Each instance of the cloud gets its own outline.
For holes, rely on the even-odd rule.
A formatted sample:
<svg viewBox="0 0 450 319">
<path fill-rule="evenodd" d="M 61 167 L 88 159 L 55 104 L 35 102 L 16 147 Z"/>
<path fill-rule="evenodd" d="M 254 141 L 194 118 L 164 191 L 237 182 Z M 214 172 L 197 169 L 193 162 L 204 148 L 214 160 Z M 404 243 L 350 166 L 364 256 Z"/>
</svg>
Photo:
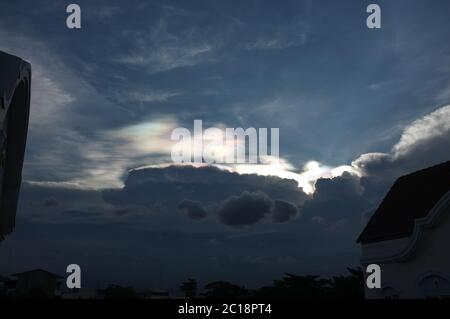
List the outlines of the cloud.
<svg viewBox="0 0 450 319">
<path fill-rule="evenodd" d="M 120 102 L 125 104 L 138 103 L 146 103 L 165 102 L 169 100 L 169 99 L 178 95 L 177 93 L 160 91 L 154 90 L 147 90 L 145 91 L 133 91 L 124 93 L 122 92 L 118 95 L 116 99 Z"/>
<path fill-rule="evenodd" d="M 309 194 L 313 194 L 315 189 L 315 184 L 318 179 L 325 177 L 331 178 L 334 177 L 339 176 L 345 172 L 349 172 L 353 174 L 358 174 L 357 170 L 350 166 L 346 165 L 335 167 L 324 165 L 316 161 L 310 161 L 305 164 L 302 169 L 298 170 L 290 163 L 283 158 L 275 159 L 268 157 L 266 158 L 267 164 L 260 164 L 256 165 L 248 164 L 240 164 L 232 165 L 232 168 L 237 172 L 241 174 L 255 174 L 263 176 L 276 176 L 285 179 L 295 180 L 305 193 Z"/>
<path fill-rule="evenodd" d="M 320 177 L 315 181 L 313 196 L 305 202 L 302 208 L 302 216 L 313 224 L 321 227 L 328 232 L 338 234 L 357 235 L 357 233 L 367 221 L 367 214 L 374 211 L 395 180 L 402 175 L 449 160 L 450 156 L 450 126 L 447 119 L 450 118 L 450 106 L 445 106 L 405 126 L 398 142 L 394 144 L 390 153 L 369 153 L 361 155 L 351 163 L 351 169 L 345 170 L 333 176 Z"/>
<path fill-rule="evenodd" d="M 382 196 L 386 193 L 390 186 L 396 179 L 402 175 L 450 160 L 450 125 L 448 121 L 450 117 L 450 106 L 444 106 L 434 111 L 411 123 L 405 127 L 398 142 L 393 146 L 390 153 L 371 153 L 363 154 L 352 162 L 352 166 L 362 174 L 361 185 L 364 189 L 364 193 L 366 197 L 378 202 Z"/>
<path fill-rule="evenodd" d="M 263 220 L 265 216 L 271 216 L 266 220 L 276 223 L 284 223 L 290 221 L 299 213 L 299 209 L 308 197 L 298 186 L 294 180 L 283 179 L 273 176 L 260 176 L 253 174 L 241 174 L 211 166 L 179 166 L 170 165 L 149 167 L 131 171 L 122 189 L 112 189 L 103 191 L 104 200 L 113 205 L 139 205 L 150 206 L 160 204 L 167 213 L 177 209 L 185 211 L 190 218 L 198 220 L 206 218 L 208 209 L 217 216 L 219 221 L 228 226 L 236 227 L 253 225 Z M 211 187 L 211 181 L 214 181 L 214 187 Z M 174 206 L 175 202 L 180 204 Z"/>
<path fill-rule="evenodd" d="M 337 225 L 343 226 L 349 224 L 353 226 L 353 231 L 358 230 L 361 226 L 361 214 L 366 211 L 372 206 L 371 202 L 366 199 L 364 195 L 364 190 L 360 183 L 360 177 L 356 175 L 347 172 L 339 176 L 332 178 L 322 178 L 316 181 L 316 190 L 313 197 L 310 200 L 306 201 L 302 211 L 303 216 L 315 223 L 326 227 L 327 230 L 331 230 L 332 225 L 336 225 L 336 229 L 343 229 Z"/>
<path fill-rule="evenodd" d="M 273 203 L 271 199 L 265 194 L 261 192 L 254 193 L 244 192 L 239 196 L 233 196 L 223 201 L 219 210 L 219 218 L 225 225 L 232 226 L 247 226 L 252 225 L 264 219 L 271 211 Z"/>
<path fill-rule="evenodd" d="M 37 40 L 32 37 L 0 30 L 0 34 L 3 40 L 1 47 L 30 61 L 33 67 L 33 85 L 29 140 L 24 175 L 25 179 L 32 181 L 45 181 L 75 185 L 86 189 L 110 187 L 121 187 L 128 169 L 150 163 L 168 162 L 171 149 L 170 133 L 173 128 L 179 126 L 178 119 L 171 115 L 154 117 L 150 120 L 140 117 L 138 122 L 129 107 L 135 104 L 165 102 L 179 94 L 171 90 L 141 89 L 132 90 L 116 98 L 118 105 L 99 94 L 100 89 L 93 85 L 67 62 L 73 57 L 70 53 L 53 49 L 42 40 Z M 168 6 L 150 33 L 142 32 L 124 31 L 126 36 L 136 43 L 134 48 L 142 58 L 131 59 L 130 63 L 147 64 L 155 70 L 166 70 L 201 63 L 210 50 L 220 42 L 197 28 L 191 27 L 178 32 L 172 28 L 172 23 L 168 17 L 189 14 Z M 310 178 L 311 171 L 298 171 L 286 160 L 280 165 L 275 164 L 255 166 L 236 166 L 231 168 L 242 174 L 257 174 L 284 178 L 295 179 L 306 193 L 312 193 L 314 181 L 320 176 Z M 117 14 L 117 9 L 107 9 L 105 19 Z M 229 152 L 231 148 L 226 146 L 222 152 Z"/>
<path fill-rule="evenodd" d="M 0 46 L 0 50 L 20 57 L 31 63 L 32 67 L 33 84 L 31 87 L 31 105 L 35 105 L 39 107 L 39 111 L 31 109 L 32 114 L 31 129 L 35 128 L 36 125 L 44 125 L 61 120 L 61 113 L 66 113 L 68 105 L 77 99 L 65 89 L 61 81 L 57 80 L 58 75 L 55 69 L 56 65 L 61 67 L 60 62 L 48 49 L 43 43 L 30 37 L 17 33 L 6 31 L 0 28 L 0 36 L 2 39 Z M 47 63 L 53 58 L 53 64 Z M 28 48 L 34 48 L 34 50 L 28 50 Z"/>
<path fill-rule="evenodd" d="M 207 44 L 189 45 L 187 47 L 181 44 L 174 43 L 176 44 L 166 44 L 166 46 L 158 49 L 158 51 L 147 54 L 135 54 L 121 57 L 117 61 L 124 64 L 128 64 L 138 66 L 144 66 L 148 68 L 153 72 L 159 72 L 168 71 L 179 68 L 193 66 L 201 62 L 205 54 L 211 51 L 211 47 Z"/>
<path fill-rule="evenodd" d="M 363 189 L 359 183 L 359 176 L 345 172 L 340 176 L 335 177 L 327 179 L 323 178 L 317 180 L 315 184 L 315 188 L 314 199 L 318 199 L 323 200 L 340 198 L 345 200 L 349 197 L 359 196 L 363 194 Z"/>
<path fill-rule="evenodd" d="M 259 23 L 258 28 L 254 32 L 248 42 L 244 47 L 247 50 L 278 50 L 302 46 L 305 45 L 311 32 L 311 19 L 309 14 L 312 8 L 310 2 L 304 1 L 299 1 L 289 5 L 292 5 L 290 14 L 284 15 L 280 10 L 276 16 L 271 14 L 272 10 L 270 3 L 265 9 L 261 10 L 261 15 L 270 14 L 261 18 L 265 21 Z"/>
<path fill-rule="evenodd" d="M 250 43 L 245 46 L 246 50 L 279 50 L 294 47 L 300 46 L 305 44 L 307 39 L 307 33 L 298 33 L 299 31 L 297 29 L 297 34 L 289 38 L 280 34 L 272 38 L 260 38 L 254 42 Z"/>
<path fill-rule="evenodd" d="M 318 178 L 314 186 L 314 193 L 311 197 L 302 192 L 296 181 L 273 176 L 265 176 L 253 174 L 239 174 L 228 168 L 162 165 L 133 170 L 129 174 L 122 188 L 99 191 L 74 189 L 51 183 L 24 184 L 23 200 L 19 218 L 41 225 L 56 223 L 66 231 L 70 231 L 70 224 L 83 224 L 88 231 L 94 227 L 105 227 L 86 237 L 95 242 L 102 238 L 107 242 L 122 245 L 133 235 L 133 241 L 152 240 L 156 243 L 165 242 L 165 251 L 182 247 L 187 251 L 207 249 L 215 259 L 214 263 L 222 264 L 225 253 L 231 256 L 227 262 L 231 265 L 253 264 L 263 256 L 267 266 L 274 264 L 279 247 L 283 247 L 283 255 L 292 255 L 302 261 L 302 265 L 321 263 L 311 255 L 334 256 L 336 251 L 357 254 L 355 240 L 362 225 L 362 216 L 373 209 L 377 202 L 371 196 L 374 192 L 379 199 L 389 188 L 388 178 L 394 178 L 405 169 L 404 164 L 409 167 L 430 161 L 417 147 L 410 147 L 411 151 L 400 157 L 382 153 L 365 154 L 353 163 L 352 170 L 332 173 L 332 167 L 325 168 L 317 163 L 309 165 L 310 177 Z M 423 143 L 444 152 L 445 141 L 440 134 L 435 134 Z M 177 212 L 181 207 L 190 218 L 205 220 L 190 226 L 188 233 L 186 221 Z M 153 239 L 150 229 L 176 229 L 182 231 L 171 236 L 165 230 Z M 55 207 L 46 207 L 41 198 L 52 198 L 60 204 Z M 383 186 L 376 190 L 369 186 L 381 181 Z M 219 242 L 221 247 L 219 253 L 210 242 Z M 239 259 L 240 255 L 248 257 L 248 261 Z M 412 144 L 420 144 L 423 139 L 418 139 Z M 117 233 L 124 234 L 114 239 Z M 239 232 L 242 228 L 246 229 L 245 233 Z M 207 229 L 210 233 L 202 237 Z M 360 175 L 352 172 L 360 170 Z M 227 232 L 220 228 L 226 226 Z M 342 263 L 349 263 L 347 258 Z M 248 255 L 249 250 L 255 253 Z"/>
<path fill-rule="evenodd" d="M 306 197 L 293 181 L 283 180 L 278 178 L 247 175 L 241 175 L 211 167 L 170 167 L 139 170 L 129 177 L 123 190 L 114 189 L 101 191 L 74 188 L 70 185 L 64 186 L 59 183 L 23 183 L 22 198 L 19 215 L 23 219 L 35 222 L 50 223 L 91 223 L 142 220 L 138 224 L 168 225 L 184 228 L 183 219 L 179 219 L 176 210 L 183 210 L 188 217 L 194 220 L 204 220 L 209 214 L 209 223 L 234 227 L 250 226 L 260 222 L 271 223 L 286 223 L 299 214 L 299 207 Z M 210 179 L 223 180 L 222 187 L 211 191 Z M 197 199 L 183 199 L 176 204 L 178 199 L 187 196 Z M 290 202 L 297 201 L 297 205 Z"/>
<path fill-rule="evenodd" d="M 275 200 L 274 203 L 272 213 L 273 213 L 272 220 L 275 223 L 284 223 L 289 221 L 298 214 L 299 210 L 296 206 L 288 202 L 280 200 Z"/>
<path fill-rule="evenodd" d="M 147 207 L 143 206 L 135 205 L 128 205 L 123 207 L 115 208 L 113 211 L 114 214 L 120 217 L 126 216 L 128 217 L 133 216 L 146 215 L 154 213 L 152 212 L 157 212 L 157 207 L 155 207 L 151 209 Z"/>
<path fill-rule="evenodd" d="M 206 210 L 199 201 L 184 200 L 178 205 L 178 209 L 186 211 L 187 214 L 189 218 L 196 220 L 200 220 L 206 218 L 207 214 Z"/>
<path fill-rule="evenodd" d="M 392 149 L 394 158 L 404 157 L 405 156 L 419 148 L 434 142 L 433 141 L 442 137 L 447 137 L 450 141 L 450 104 L 439 109 L 415 121 L 406 127 L 401 136 L 400 140 Z"/>
<path fill-rule="evenodd" d="M 288 201 L 300 207 L 308 197 L 298 186 L 294 180 L 283 179 L 273 176 L 260 176 L 253 174 L 241 174 L 211 166 L 202 166 L 198 167 L 187 165 L 182 166 L 172 165 L 163 165 L 133 170 L 129 173 L 123 188 L 104 190 L 103 195 L 106 201 L 114 205 L 120 205 L 135 204 L 152 206 L 157 202 L 167 208 L 178 209 L 175 205 L 187 199 L 204 203 L 218 203 L 233 196 L 239 196 L 244 192 L 255 193 L 262 192 L 273 198 Z"/>
<path fill-rule="evenodd" d="M 98 21 L 105 23 L 114 23 L 110 21 L 122 13 L 122 9 L 118 6 L 114 6 L 103 4 L 100 6 L 83 8 L 83 10 L 86 10 L 85 16 L 89 18 L 91 18 L 96 22 L 98 23 Z"/>
<path fill-rule="evenodd" d="M 174 128 L 178 126 L 177 121 L 171 117 L 167 117 L 163 118 L 156 118 L 151 120 L 129 125 L 111 130 L 103 131 L 103 139 L 112 143 L 115 151 L 120 154 L 130 162 L 136 157 L 149 157 L 156 154 L 161 154 L 169 157 L 170 155 L 172 144 L 170 140 L 170 135 Z"/>
<path fill-rule="evenodd" d="M 114 60 L 118 63 L 144 67 L 153 73 L 163 72 L 185 67 L 190 67 L 206 61 L 208 56 L 213 49 L 212 45 L 205 41 L 201 33 L 196 29 L 192 28 L 175 33 L 171 32 L 168 23 L 169 19 L 163 14 L 151 31 L 139 32 L 125 31 L 124 36 L 133 39 L 134 49 L 130 53 L 120 56 Z"/>
<path fill-rule="evenodd" d="M 31 102 L 29 131 L 26 156 L 24 168 L 24 179 L 31 181 L 46 181 L 57 183 L 72 184 L 88 188 L 110 185 L 121 186 L 120 179 L 129 161 L 122 156 L 118 161 L 115 144 L 104 139 L 101 133 L 108 127 L 115 126 L 126 119 L 128 113 L 118 106 L 113 104 L 98 94 L 96 90 L 75 72 L 70 67 L 61 56 L 65 53 L 52 51 L 44 42 L 19 33 L 9 32 L 0 29 L 1 44 L 0 49 L 19 56 L 31 63 L 33 74 L 31 90 Z"/>
<path fill-rule="evenodd" d="M 142 224 L 142 220 L 154 219 L 159 213 L 158 205 L 146 206 L 134 204 L 112 205 L 104 201 L 101 192 L 97 190 L 79 189 L 75 188 L 71 185 L 63 185 L 60 183 L 36 183 L 24 182 L 21 191 L 21 199 L 17 216 L 20 220 L 33 223 L 68 224 L 80 223 L 87 224 L 105 224 L 119 222 L 123 223 L 127 222 L 129 227 L 135 220 Z"/>
<path fill-rule="evenodd" d="M 302 173 L 296 173 L 290 164 L 282 161 L 265 165 L 235 165 L 226 170 L 213 167 L 172 166 L 156 167 L 132 171 L 129 176 L 122 190 L 113 190 L 104 192 L 105 199 L 111 203 L 148 205 L 158 201 L 170 207 L 170 201 L 180 202 L 187 198 L 192 201 L 190 209 L 198 208 L 201 213 L 192 215 L 202 217 L 205 203 L 216 203 L 219 220 L 226 225 L 236 227 L 247 226 L 270 220 L 276 223 L 292 220 L 301 210 L 306 219 L 323 226 L 331 232 L 357 231 L 361 226 L 362 215 L 376 207 L 395 179 L 403 174 L 450 159 L 450 127 L 446 120 L 449 116 L 450 107 L 446 106 L 426 115 L 406 126 L 398 142 L 392 148 L 392 153 L 368 153 L 362 155 L 352 162 L 351 166 L 345 165 L 334 168 L 323 166 L 316 162 L 310 162 Z M 299 181 L 313 184 L 313 197 L 308 197 L 299 187 Z M 212 190 L 207 181 L 214 180 L 216 188 Z M 147 197 L 148 192 L 156 195 L 154 199 Z"/>
<path fill-rule="evenodd" d="M 450 99 L 450 85 L 439 92 L 435 99 L 438 103 L 449 103 Z"/>
<path fill-rule="evenodd" d="M 340 232 L 351 229 L 350 224 L 358 228 L 358 224 L 362 224 L 368 220 L 364 217 L 368 211 L 372 211 L 376 208 L 395 180 L 402 175 L 449 160 L 450 156 L 450 125 L 447 119 L 450 118 L 450 106 L 444 106 L 405 126 L 399 140 L 392 148 L 390 153 L 369 153 L 360 155 L 351 165 L 355 173 L 346 172 L 333 178 L 320 178 L 315 183 L 315 192 L 312 199 L 305 203 L 302 213 L 311 217 L 313 222 L 324 226 L 330 231 Z"/>
</svg>

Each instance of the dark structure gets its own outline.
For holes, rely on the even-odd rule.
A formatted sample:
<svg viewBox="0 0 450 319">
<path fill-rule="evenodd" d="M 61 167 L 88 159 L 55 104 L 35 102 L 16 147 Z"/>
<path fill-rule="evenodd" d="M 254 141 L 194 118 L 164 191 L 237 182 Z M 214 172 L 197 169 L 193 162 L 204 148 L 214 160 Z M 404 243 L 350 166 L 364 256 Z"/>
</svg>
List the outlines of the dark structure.
<svg viewBox="0 0 450 319">
<path fill-rule="evenodd" d="M 0 242 L 4 236 L 12 232 L 15 224 L 15 218 L 22 176 L 22 170 L 27 136 L 30 102 L 31 68 L 30 64 L 17 57 L 1 52 L 0 53 Z"/>
<path fill-rule="evenodd" d="M 364 244 L 409 237 L 413 234 L 416 220 L 426 217 L 432 209 L 445 194 L 450 191 L 450 161 L 435 166 L 400 177 L 394 184 L 368 223 L 358 239 L 358 243 Z"/>
<path fill-rule="evenodd" d="M 16 291 L 16 297 L 20 298 L 47 299 L 51 299 L 57 297 L 57 292 L 60 288 L 61 282 L 62 277 L 56 274 L 40 269 L 35 269 L 37 270 L 33 270 L 12 275 L 17 278 Z"/>
<path fill-rule="evenodd" d="M 17 280 L 9 277 L 0 276 L 0 299 L 3 299 L 8 298 L 15 293 L 16 286 L 17 284 Z"/>
<path fill-rule="evenodd" d="M 365 295 L 366 299 L 397 299 L 450 298 L 450 252 L 446 246 L 450 239 L 450 161 L 431 167 L 398 178 L 370 220 L 358 239 L 361 244 L 361 263 L 364 268 L 371 264 L 377 264 L 382 270 L 379 289 L 371 289 L 366 286 Z"/>
</svg>

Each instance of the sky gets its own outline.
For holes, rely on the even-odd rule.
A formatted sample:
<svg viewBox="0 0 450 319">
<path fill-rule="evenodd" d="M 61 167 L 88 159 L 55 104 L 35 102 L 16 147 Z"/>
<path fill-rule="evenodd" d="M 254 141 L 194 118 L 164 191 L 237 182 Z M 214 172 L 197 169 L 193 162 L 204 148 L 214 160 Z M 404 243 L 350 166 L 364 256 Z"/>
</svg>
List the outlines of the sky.
<svg viewBox="0 0 450 319">
<path fill-rule="evenodd" d="M 356 237 L 397 177 L 450 159 L 450 2 L 442 0 L 375 1 L 382 9 L 382 29 L 373 30 L 366 27 L 368 0 L 233 1 L 77 1 L 82 11 L 82 29 L 67 29 L 66 1 L 17 1 L 0 3 L 0 49 L 31 62 L 33 72 L 30 126 L 23 174 L 24 178 L 15 232 L 0 245 L 0 273 L 10 273 L 39 267 L 63 274 L 68 263 L 80 264 L 87 286 L 115 283 L 175 291 L 183 280 L 194 277 L 202 283 L 223 279 L 252 287 L 267 284 L 284 273 L 328 275 L 345 272 L 346 267 L 360 264 Z M 203 127 L 234 128 L 280 128 L 280 161 L 264 165 L 174 165 L 171 159 L 171 132 L 178 127 L 192 128 L 195 119 L 203 120 Z"/>
</svg>

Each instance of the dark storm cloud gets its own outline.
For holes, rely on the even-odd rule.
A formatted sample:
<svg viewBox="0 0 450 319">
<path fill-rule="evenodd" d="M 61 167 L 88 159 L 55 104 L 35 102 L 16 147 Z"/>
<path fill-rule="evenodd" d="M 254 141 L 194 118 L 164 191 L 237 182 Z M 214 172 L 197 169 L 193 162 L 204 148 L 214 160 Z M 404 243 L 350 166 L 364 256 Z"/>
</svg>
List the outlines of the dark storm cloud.
<svg viewBox="0 0 450 319">
<path fill-rule="evenodd" d="M 24 182 L 22 186 L 21 195 L 21 201 L 17 216 L 24 220 L 38 221 L 44 223 L 73 223 L 77 222 L 90 223 L 108 222 L 118 220 L 116 219 L 125 220 L 146 216 L 152 217 L 158 210 L 157 206 L 150 207 L 135 205 L 112 205 L 105 202 L 100 191 L 79 189 L 44 183 L 40 184 Z M 42 201 L 41 198 L 47 198 Z"/>
<path fill-rule="evenodd" d="M 304 217 L 311 222 L 325 227 L 326 231 L 339 232 L 349 231 L 353 233 L 361 228 L 361 215 L 370 208 L 372 204 L 364 197 L 363 189 L 360 184 L 360 177 L 345 172 L 342 176 L 329 179 L 318 179 L 315 185 L 316 190 L 312 199 L 308 200 L 305 204 L 302 212 Z"/>
<path fill-rule="evenodd" d="M 69 186 L 65 187 L 57 186 L 51 183 L 39 183 L 23 182 L 21 189 L 21 197 L 22 201 L 26 201 L 42 209 L 59 208 L 62 210 L 68 210 L 73 209 L 82 205 L 95 205 L 101 198 L 101 192 L 93 190 L 87 190 L 74 188 Z"/>
<path fill-rule="evenodd" d="M 188 217 L 195 220 L 199 220 L 203 219 L 207 216 L 207 212 L 206 210 L 199 201 L 185 200 L 184 200 L 178 205 L 178 209 L 186 211 Z"/>
<path fill-rule="evenodd" d="M 228 226 L 242 226 L 255 224 L 263 220 L 266 215 L 273 214 L 271 220 L 275 223 L 287 222 L 298 213 L 298 209 L 308 197 L 298 186 L 297 182 L 276 177 L 270 177 L 254 175 L 241 175 L 213 167 L 170 166 L 159 168 L 150 168 L 131 171 L 125 183 L 125 188 L 118 190 L 104 190 L 103 195 L 104 200 L 113 205 L 127 205 L 132 204 L 150 206 L 157 204 L 161 205 L 167 211 L 179 209 L 184 210 L 191 219 L 201 220 L 207 216 L 207 207 L 216 214 L 219 221 Z M 181 203 L 175 208 L 175 203 Z"/>
<path fill-rule="evenodd" d="M 129 217 L 133 216 L 146 215 L 156 213 L 158 212 L 158 207 L 156 206 L 149 208 L 144 206 L 134 205 L 129 205 L 121 207 L 120 207 L 113 210 L 113 213 L 118 216 L 125 216 Z"/>
<path fill-rule="evenodd" d="M 273 212 L 272 221 L 275 223 L 282 223 L 287 222 L 293 218 L 298 214 L 298 207 L 288 202 L 287 202 L 280 200 L 276 200 L 274 201 Z"/>
<path fill-rule="evenodd" d="M 315 184 L 314 200 L 341 199 L 346 199 L 361 195 L 363 190 L 359 183 L 359 177 L 351 174 L 345 171 L 341 176 L 335 177 L 331 179 L 326 179 L 322 178 L 317 180 Z"/>
<path fill-rule="evenodd" d="M 294 204 L 281 200 L 271 198 L 266 194 L 260 191 L 253 193 L 245 191 L 240 196 L 232 196 L 224 200 L 218 204 L 215 210 L 218 216 L 219 221 L 228 226 L 237 227 L 254 225 L 262 221 L 270 215 L 272 223 L 283 223 L 287 222 L 296 216 L 299 210 Z M 181 203 L 194 220 L 194 216 L 198 216 L 197 220 L 206 217 L 206 212 L 200 202 L 184 201 Z"/>
<path fill-rule="evenodd" d="M 245 192 L 238 196 L 233 196 L 223 201 L 219 210 L 219 219 L 225 224 L 231 226 L 247 226 L 252 225 L 264 219 L 271 211 L 273 203 L 271 199 L 265 194 L 261 192 L 253 193 Z"/>
<path fill-rule="evenodd" d="M 122 189 L 105 190 L 102 195 L 106 202 L 115 205 L 125 205 L 129 204 L 153 206 L 156 202 L 169 209 L 178 208 L 174 205 L 187 199 L 204 203 L 218 203 L 232 196 L 239 196 L 245 191 L 254 193 L 259 191 L 263 192 L 272 198 L 288 201 L 300 207 L 308 197 L 298 186 L 297 182 L 280 178 L 254 175 L 242 175 L 213 167 L 196 168 L 191 166 L 170 166 L 159 168 L 148 168 L 131 171 Z"/>
<path fill-rule="evenodd" d="M 191 220 L 204 220 L 208 214 L 213 217 L 210 221 L 233 227 L 248 226 L 262 222 L 284 223 L 290 221 L 299 213 L 299 209 L 308 197 L 298 186 L 297 182 L 276 177 L 269 177 L 254 175 L 241 175 L 213 167 L 169 166 L 171 167 L 151 168 L 131 171 L 123 189 L 110 189 L 102 191 L 77 189 L 46 184 L 24 184 L 22 196 L 21 217 L 31 216 L 33 220 L 41 215 L 42 221 L 60 222 L 64 217 L 66 222 L 80 221 L 84 218 L 86 222 L 120 218 L 126 219 L 141 218 L 152 221 L 155 226 L 157 220 L 167 226 L 175 217 L 178 210 L 184 211 Z M 183 229 L 183 222 L 181 218 L 176 224 Z M 53 200 L 40 201 L 43 196 Z"/>
<path fill-rule="evenodd" d="M 90 219 L 97 216 L 98 214 L 92 211 L 71 210 L 66 210 L 68 211 L 63 211 L 61 214 L 66 216 L 67 218 L 72 219 Z"/>
</svg>

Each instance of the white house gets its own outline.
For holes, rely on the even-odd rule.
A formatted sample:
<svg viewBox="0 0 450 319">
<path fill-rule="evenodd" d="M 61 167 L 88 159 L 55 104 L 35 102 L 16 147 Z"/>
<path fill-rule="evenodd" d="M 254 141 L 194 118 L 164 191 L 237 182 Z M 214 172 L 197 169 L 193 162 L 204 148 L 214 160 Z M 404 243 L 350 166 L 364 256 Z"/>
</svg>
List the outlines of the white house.
<svg viewBox="0 0 450 319">
<path fill-rule="evenodd" d="M 361 262 L 365 270 L 368 264 L 378 264 L 381 268 L 381 289 L 366 289 L 366 298 L 370 299 L 389 298 L 450 298 L 450 161 L 399 178 L 392 187 L 370 220 L 358 239 L 362 246 L 362 253 Z"/>
</svg>

